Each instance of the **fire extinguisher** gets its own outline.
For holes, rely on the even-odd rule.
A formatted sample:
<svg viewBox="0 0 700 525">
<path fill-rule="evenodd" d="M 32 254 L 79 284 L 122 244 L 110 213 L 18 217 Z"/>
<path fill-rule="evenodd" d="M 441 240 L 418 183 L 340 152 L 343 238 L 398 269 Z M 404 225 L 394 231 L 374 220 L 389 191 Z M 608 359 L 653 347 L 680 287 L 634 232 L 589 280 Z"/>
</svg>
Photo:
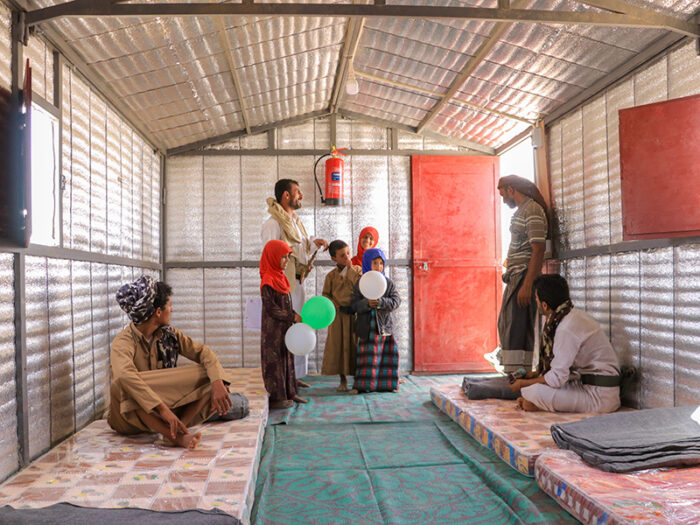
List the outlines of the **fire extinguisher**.
<svg viewBox="0 0 700 525">
<path fill-rule="evenodd" d="M 347 148 L 342 148 L 339 150 L 332 146 L 332 152 L 318 158 L 314 166 L 314 177 L 320 193 L 322 203 L 328 205 L 344 205 L 343 193 L 344 163 L 342 158 L 338 155 L 345 155 L 341 151 Z M 320 185 L 316 176 L 316 169 L 319 162 L 326 157 L 330 157 L 325 164 L 325 197 Z"/>
</svg>

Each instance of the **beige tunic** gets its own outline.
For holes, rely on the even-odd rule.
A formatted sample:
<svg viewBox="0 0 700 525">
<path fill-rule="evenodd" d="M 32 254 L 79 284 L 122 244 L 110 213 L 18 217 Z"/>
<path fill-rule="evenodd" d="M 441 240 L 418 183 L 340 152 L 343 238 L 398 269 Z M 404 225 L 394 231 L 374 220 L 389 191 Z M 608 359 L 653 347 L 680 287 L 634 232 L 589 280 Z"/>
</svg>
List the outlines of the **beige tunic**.
<svg viewBox="0 0 700 525">
<path fill-rule="evenodd" d="M 326 342 L 322 366 L 322 374 L 327 375 L 341 374 L 354 376 L 357 344 L 354 323 L 354 315 L 342 313 L 338 310 L 338 306 L 349 306 L 355 284 L 360 280 L 361 273 L 354 268 L 349 268 L 342 274 L 337 267 L 328 273 L 325 280 L 322 294 L 333 302 L 336 307 L 336 317 L 328 329 L 328 336 Z"/>
<path fill-rule="evenodd" d="M 149 343 L 140 331 L 132 323 L 119 333 L 112 343 L 110 357 L 111 365 L 111 398 L 108 422 L 115 431 L 124 434 L 129 434 L 150 431 L 137 416 L 135 410 L 140 408 L 149 414 L 162 402 L 178 416 L 181 408 L 209 394 L 212 382 L 221 379 L 228 379 L 214 352 L 202 343 L 198 343 L 174 328 L 180 347 L 180 355 L 200 364 L 196 366 L 186 366 L 164 369 L 158 359 L 157 343 L 161 336 L 161 328 L 157 329 Z M 214 414 L 208 402 L 201 412 L 192 420 L 191 425 L 198 424 Z"/>
</svg>

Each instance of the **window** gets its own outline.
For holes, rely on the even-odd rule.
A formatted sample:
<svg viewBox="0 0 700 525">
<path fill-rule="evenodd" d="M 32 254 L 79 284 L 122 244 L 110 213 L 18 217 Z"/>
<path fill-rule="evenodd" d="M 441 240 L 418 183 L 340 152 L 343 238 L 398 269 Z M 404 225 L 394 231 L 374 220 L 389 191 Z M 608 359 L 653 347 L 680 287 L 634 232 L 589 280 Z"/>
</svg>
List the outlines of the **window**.
<svg viewBox="0 0 700 525">
<path fill-rule="evenodd" d="M 43 245 L 56 246 L 60 243 L 59 208 L 60 196 L 60 188 L 58 158 L 58 120 L 39 106 L 33 103 L 31 121 L 31 215 L 32 227 L 30 243 Z"/>
</svg>

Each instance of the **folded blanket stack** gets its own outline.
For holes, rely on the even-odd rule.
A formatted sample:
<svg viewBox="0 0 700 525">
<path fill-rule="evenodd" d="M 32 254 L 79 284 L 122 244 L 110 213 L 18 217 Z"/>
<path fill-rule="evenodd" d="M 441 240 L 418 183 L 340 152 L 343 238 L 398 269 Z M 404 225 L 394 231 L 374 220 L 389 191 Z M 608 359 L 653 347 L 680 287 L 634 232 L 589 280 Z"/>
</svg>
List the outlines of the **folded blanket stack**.
<svg viewBox="0 0 700 525">
<path fill-rule="evenodd" d="M 700 464 L 700 407 L 659 408 L 607 414 L 569 423 L 556 424 L 551 427 L 551 435 L 558 447 L 574 451 L 586 462 L 602 470 L 610 472 L 626 472 L 643 469 L 676 466 L 687 466 Z"/>
<path fill-rule="evenodd" d="M 504 376 L 496 377 L 464 377 L 462 387 L 464 394 L 471 400 L 480 400 L 492 398 L 514 400 L 518 398 L 519 394 L 510 391 L 508 378 Z"/>
</svg>

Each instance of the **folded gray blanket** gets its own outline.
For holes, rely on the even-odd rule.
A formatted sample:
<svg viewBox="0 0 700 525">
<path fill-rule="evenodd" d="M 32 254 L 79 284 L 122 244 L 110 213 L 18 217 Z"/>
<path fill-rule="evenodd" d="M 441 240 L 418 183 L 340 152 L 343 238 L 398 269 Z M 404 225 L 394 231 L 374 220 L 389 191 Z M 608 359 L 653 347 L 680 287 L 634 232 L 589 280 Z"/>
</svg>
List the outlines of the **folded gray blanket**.
<svg viewBox="0 0 700 525">
<path fill-rule="evenodd" d="M 551 430 L 552 438 L 559 448 L 571 450 L 579 454 L 584 461 L 596 467 L 609 472 L 628 472 L 634 470 L 674 466 L 686 466 L 700 464 L 700 423 L 691 418 L 697 407 L 659 408 L 609 414 L 593 417 L 576 422 L 552 425 Z"/>
<path fill-rule="evenodd" d="M 492 398 L 514 400 L 518 398 L 519 394 L 510 391 L 508 378 L 504 376 L 496 377 L 464 377 L 462 387 L 464 394 L 471 400 L 480 400 Z"/>
</svg>

